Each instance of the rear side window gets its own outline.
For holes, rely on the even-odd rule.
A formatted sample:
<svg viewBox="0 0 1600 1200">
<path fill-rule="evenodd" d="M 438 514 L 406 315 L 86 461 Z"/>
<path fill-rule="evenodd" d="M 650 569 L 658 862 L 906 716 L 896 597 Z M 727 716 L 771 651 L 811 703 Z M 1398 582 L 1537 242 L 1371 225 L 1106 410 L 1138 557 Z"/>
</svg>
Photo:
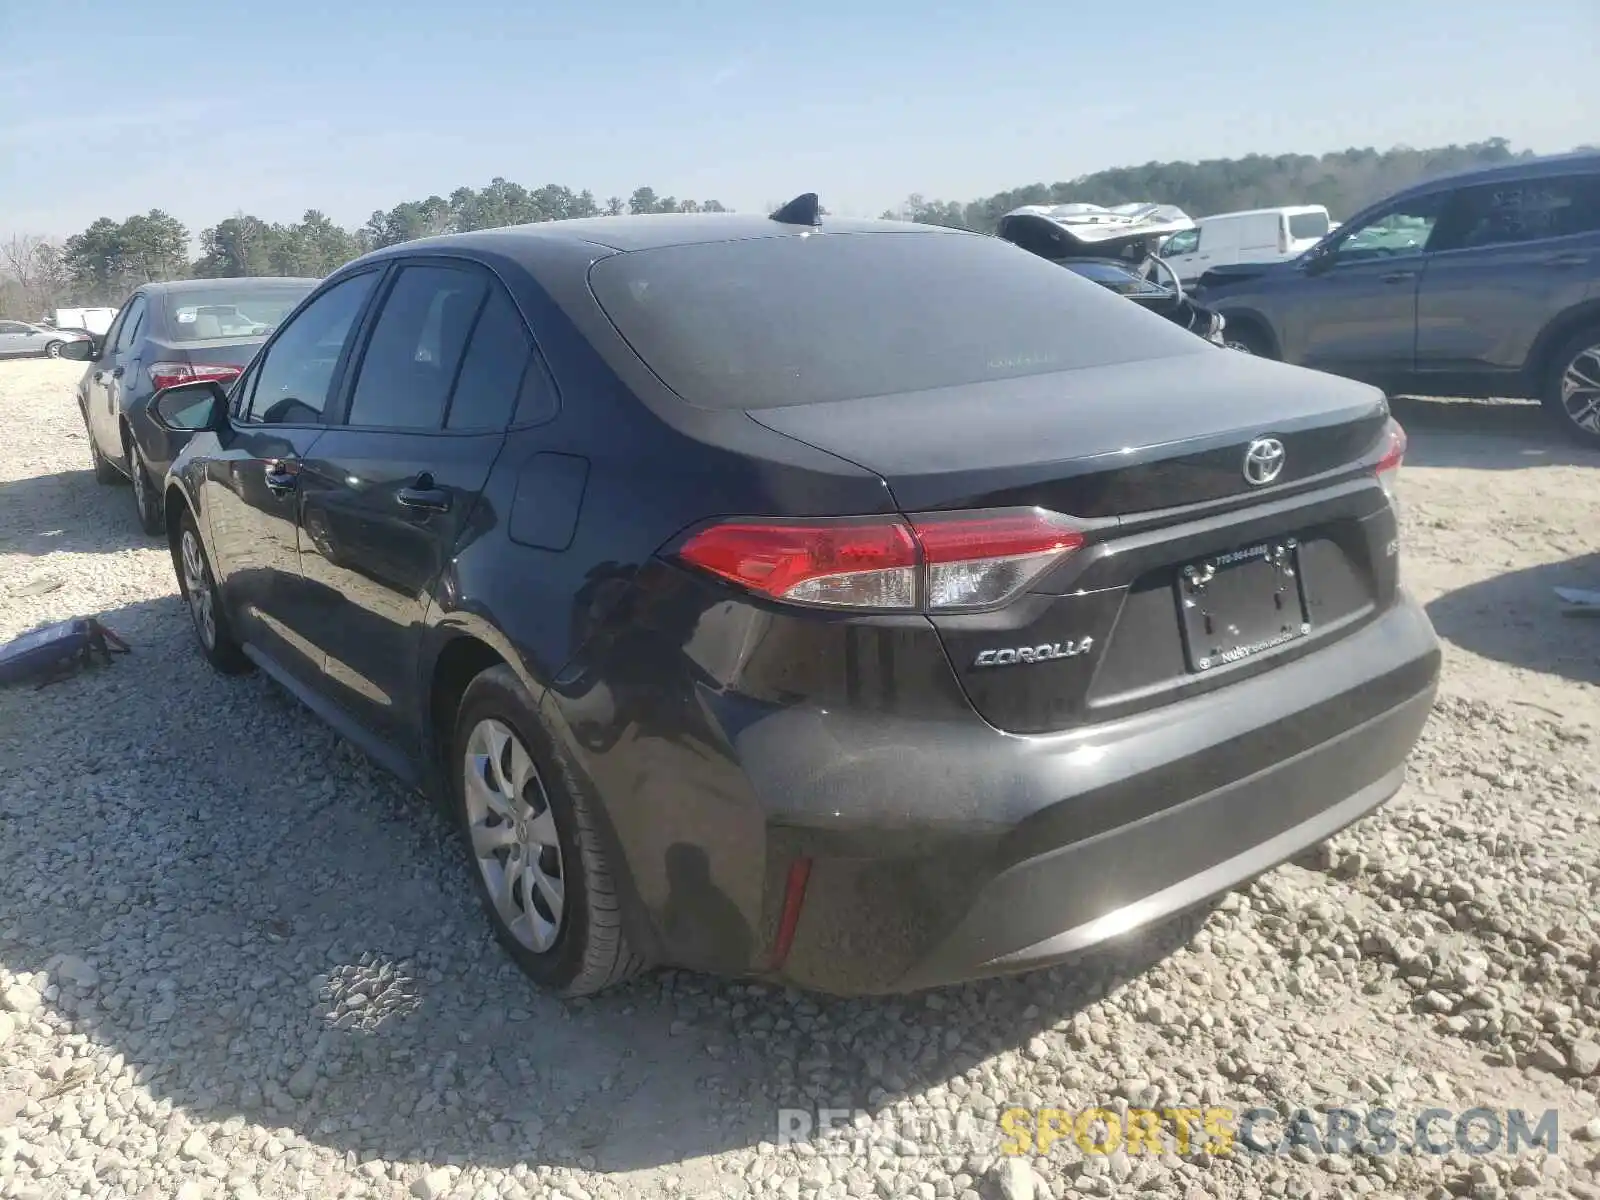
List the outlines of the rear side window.
<svg viewBox="0 0 1600 1200">
<path fill-rule="evenodd" d="M 143 327 L 147 302 L 144 293 L 134 297 L 127 307 L 118 334 L 115 349 L 120 352 L 129 349 L 141 332 Z"/>
<path fill-rule="evenodd" d="M 692 404 L 712 408 L 755 409 L 927 390 L 1206 351 L 1203 340 L 1101 286 L 999 239 L 965 234 L 875 233 L 764 238 L 677 246 L 617 254 L 600 261 L 590 270 L 592 291 L 622 335 L 668 386 Z"/>
<path fill-rule="evenodd" d="M 1327 234 L 1330 228 L 1330 220 L 1326 212 L 1292 213 L 1288 218 L 1289 235 L 1294 239 L 1319 239 Z"/>
<path fill-rule="evenodd" d="M 452 430 L 503 429 L 509 422 L 534 346 L 514 303 L 499 284 L 494 284 L 474 327 L 450 403 L 445 427 Z"/>
<path fill-rule="evenodd" d="M 1600 231 L 1600 175 L 1571 176 L 1529 179 L 1464 188 L 1454 196 L 1441 222 L 1436 249 L 1466 249 L 1515 244 Z"/>
<path fill-rule="evenodd" d="M 473 324 L 487 291 L 487 278 L 479 272 L 434 264 L 403 267 L 383 304 L 362 359 L 347 421 L 348 425 L 403 429 L 439 429 L 443 423 L 446 403 L 462 360 Z"/>
</svg>

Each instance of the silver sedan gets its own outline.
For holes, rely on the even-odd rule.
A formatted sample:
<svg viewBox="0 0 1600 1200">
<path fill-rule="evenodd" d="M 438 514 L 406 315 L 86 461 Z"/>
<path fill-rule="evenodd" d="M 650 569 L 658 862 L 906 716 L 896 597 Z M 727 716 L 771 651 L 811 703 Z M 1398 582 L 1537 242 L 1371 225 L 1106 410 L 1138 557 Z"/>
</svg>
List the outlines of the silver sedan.
<svg viewBox="0 0 1600 1200">
<path fill-rule="evenodd" d="M 93 340 L 88 333 L 76 330 L 66 330 L 9 320 L 0 320 L 0 358 L 40 355 L 51 358 L 60 358 L 61 347 L 70 342 Z"/>
</svg>

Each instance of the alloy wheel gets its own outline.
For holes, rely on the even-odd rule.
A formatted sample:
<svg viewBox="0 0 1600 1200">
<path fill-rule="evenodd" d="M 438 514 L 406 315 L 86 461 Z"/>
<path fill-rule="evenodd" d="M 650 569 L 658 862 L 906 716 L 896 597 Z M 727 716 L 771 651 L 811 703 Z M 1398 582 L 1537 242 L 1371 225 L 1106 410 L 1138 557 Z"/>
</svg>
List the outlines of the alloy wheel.
<svg viewBox="0 0 1600 1200">
<path fill-rule="evenodd" d="M 142 520 L 146 520 L 152 500 L 150 484 L 141 455 L 136 445 L 130 445 L 129 462 L 134 498 L 137 510 Z"/>
<path fill-rule="evenodd" d="M 51 359 L 59 359 L 61 352 L 61 345 L 57 342 L 52 342 L 47 344 L 45 351 L 46 356 Z"/>
<path fill-rule="evenodd" d="M 545 953 L 555 944 L 562 930 L 566 876 L 553 812 L 543 781 L 526 747 L 505 723 L 488 717 L 474 725 L 464 749 L 464 796 L 472 851 L 497 914 L 515 940 L 535 953 Z"/>
<path fill-rule="evenodd" d="M 192 529 L 185 529 L 182 536 L 181 551 L 185 590 L 198 636 L 207 649 L 214 649 L 216 642 L 216 627 L 213 596 L 208 568 L 196 534 Z"/>
<path fill-rule="evenodd" d="M 1600 435 L 1600 343 L 1580 350 L 1568 363 L 1562 375 L 1560 386 L 1560 402 L 1567 417 L 1576 427 L 1590 434 Z"/>
</svg>

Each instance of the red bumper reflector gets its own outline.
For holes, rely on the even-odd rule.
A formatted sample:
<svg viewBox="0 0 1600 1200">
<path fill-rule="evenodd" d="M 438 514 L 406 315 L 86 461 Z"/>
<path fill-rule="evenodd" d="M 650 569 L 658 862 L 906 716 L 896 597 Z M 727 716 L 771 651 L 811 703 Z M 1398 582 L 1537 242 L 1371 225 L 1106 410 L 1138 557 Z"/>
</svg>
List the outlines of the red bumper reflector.
<svg viewBox="0 0 1600 1200">
<path fill-rule="evenodd" d="M 781 969 L 789 955 L 802 909 L 812 864 L 811 858 L 800 858 L 793 861 L 788 872 L 782 908 L 770 965 L 773 970 Z"/>
</svg>

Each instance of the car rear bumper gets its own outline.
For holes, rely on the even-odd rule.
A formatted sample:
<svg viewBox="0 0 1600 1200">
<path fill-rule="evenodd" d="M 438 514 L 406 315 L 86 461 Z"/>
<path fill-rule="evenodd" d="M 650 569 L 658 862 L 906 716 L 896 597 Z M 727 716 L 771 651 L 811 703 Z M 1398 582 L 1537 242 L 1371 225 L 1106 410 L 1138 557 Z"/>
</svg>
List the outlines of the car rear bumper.
<svg viewBox="0 0 1600 1200">
<path fill-rule="evenodd" d="M 777 714 L 734 738 L 742 765 L 767 809 L 765 889 L 759 946 L 775 947 L 796 859 L 810 866 L 790 949 L 768 972 L 800 986 L 854 994 L 911 990 L 1049 965 L 1224 892 L 1311 847 L 1378 806 L 1400 787 L 1408 754 L 1429 714 L 1439 669 L 1439 647 L 1425 614 L 1408 599 L 1323 652 L 1217 691 L 1118 722 L 1059 736 L 1015 737 L 981 725 L 922 729 L 920 740 L 868 718 L 829 723 L 803 711 Z"/>
</svg>

